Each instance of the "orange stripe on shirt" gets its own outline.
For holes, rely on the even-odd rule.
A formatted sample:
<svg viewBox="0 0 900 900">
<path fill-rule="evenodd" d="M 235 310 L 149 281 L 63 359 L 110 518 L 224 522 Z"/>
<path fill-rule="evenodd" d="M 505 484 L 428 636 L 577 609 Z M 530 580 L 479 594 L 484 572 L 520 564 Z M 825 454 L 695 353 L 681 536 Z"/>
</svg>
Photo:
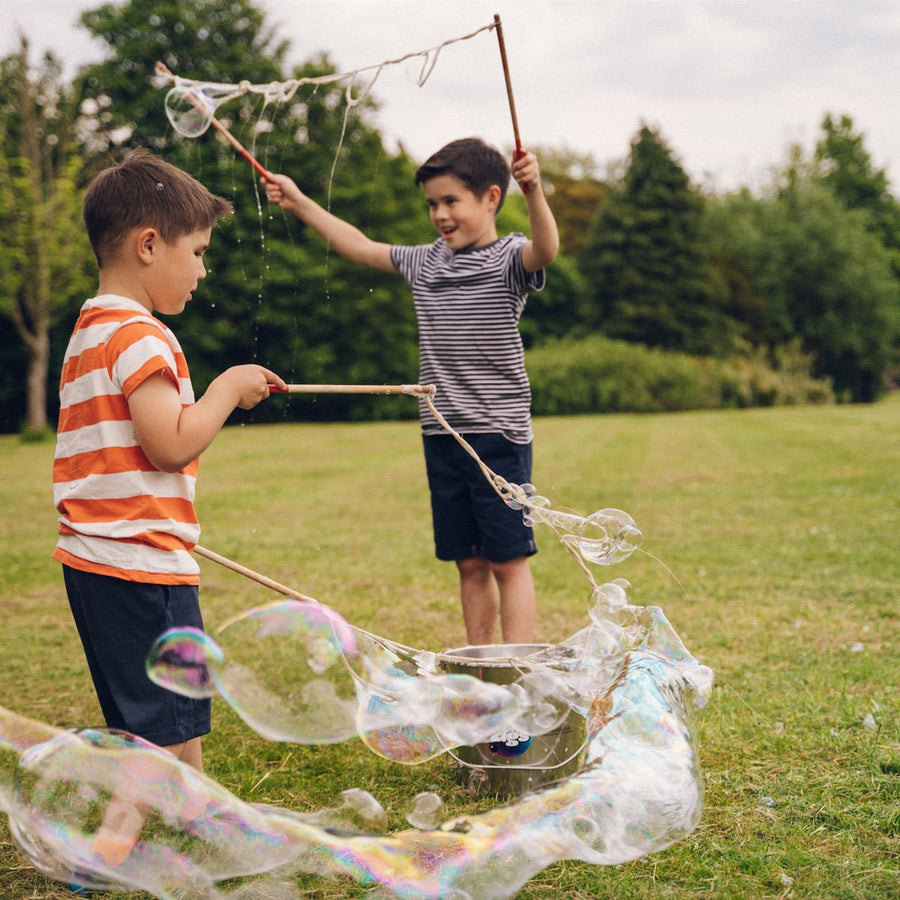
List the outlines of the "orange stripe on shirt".
<svg viewBox="0 0 900 900">
<path fill-rule="evenodd" d="M 59 417 L 58 432 L 62 433 L 97 424 L 100 421 L 127 421 L 131 418 L 127 400 L 121 395 L 113 395 L 97 396 L 61 409 Z"/>
<path fill-rule="evenodd" d="M 192 502 L 178 497 L 155 497 L 148 495 L 118 498 L 65 500 L 59 506 L 60 512 L 73 521 L 86 524 L 101 522 L 121 522 L 141 520 L 172 519 L 177 522 L 196 524 L 198 520 Z"/>
</svg>

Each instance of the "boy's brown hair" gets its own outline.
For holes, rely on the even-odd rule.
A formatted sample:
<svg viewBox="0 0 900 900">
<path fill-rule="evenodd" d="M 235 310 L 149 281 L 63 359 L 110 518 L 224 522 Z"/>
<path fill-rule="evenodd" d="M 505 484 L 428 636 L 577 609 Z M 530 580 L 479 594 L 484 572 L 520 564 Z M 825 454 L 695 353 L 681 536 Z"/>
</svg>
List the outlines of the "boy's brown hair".
<svg viewBox="0 0 900 900">
<path fill-rule="evenodd" d="M 439 175 L 448 174 L 455 176 L 480 199 L 492 185 L 497 185 L 501 191 L 497 212 L 502 207 L 510 181 L 510 171 L 508 163 L 499 151 L 477 138 L 465 138 L 450 142 L 431 156 L 415 173 L 415 185 L 417 186 Z"/>
<path fill-rule="evenodd" d="M 83 204 L 83 217 L 93 251 L 101 268 L 104 260 L 114 255 L 127 233 L 136 228 L 155 227 L 165 243 L 173 243 L 183 236 L 201 228 L 210 228 L 220 219 L 231 214 L 232 206 L 228 200 L 210 193 L 205 186 L 182 170 L 160 159 L 143 148 L 131 152 L 122 163 L 104 170 L 96 176 L 87 190 Z"/>
</svg>

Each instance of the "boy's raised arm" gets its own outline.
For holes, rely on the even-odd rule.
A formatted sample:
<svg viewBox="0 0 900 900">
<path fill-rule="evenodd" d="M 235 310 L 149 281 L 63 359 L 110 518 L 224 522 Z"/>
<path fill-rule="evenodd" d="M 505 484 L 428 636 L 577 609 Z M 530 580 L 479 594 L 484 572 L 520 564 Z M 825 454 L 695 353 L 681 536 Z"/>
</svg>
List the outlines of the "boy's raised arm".
<svg viewBox="0 0 900 900">
<path fill-rule="evenodd" d="M 396 272 L 390 256 L 391 245 L 372 240 L 354 226 L 330 213 L 302 192 L 293 180 L 287 176 L 278 174 L 269 174 L 263 182 L 269 201 L 294 214 L 316 232 L 340 255 L 348 260 L 387 272 Z"/>
<path fill-rule="evenodd" d="M 533 272 L 545 268 L 556 256 L 559 249 L 559 238 L 557 224 L 545 196 L 541 183 L 539 166 L 536 156 L 530 151 L 526 151 L 521 158 L 514 160 L 511 168 L 513 176 L 525 194 L 529 217 L 531 237 L 522 249 L 522 261 L 526 271 Z"/>
<path fill-rule="evenodd" d="M 203 397 L 193 405 L 182 407 L 178 391 L 170 378 L 162 373 L 151 375 L 128 396 L 128 403 L 138 442 L 151 464 L 161 471 L 177 472 L 196 458 L 209 446 L 234 408 L 251 409 L 269 395 L 268 383 L 284 388 L 283 379 L 260 365 L 249 364 L 231 367 L 212 381 Z"/>
</svg>

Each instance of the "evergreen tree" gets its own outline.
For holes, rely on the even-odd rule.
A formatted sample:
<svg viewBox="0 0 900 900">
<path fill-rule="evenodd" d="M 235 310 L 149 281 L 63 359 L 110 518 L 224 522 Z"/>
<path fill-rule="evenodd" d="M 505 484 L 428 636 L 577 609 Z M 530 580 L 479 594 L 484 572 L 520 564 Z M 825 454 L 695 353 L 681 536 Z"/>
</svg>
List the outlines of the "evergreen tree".
<svg viewBox="0 0 900 900">
<path fill-rule="evenodd" d="M 693 353 L 707 354 L 732 351 L 737 334 L 736 324 L 723 308 L 700 232 L 704 200 L 691 186 L 688 177 L 658 132 L 644 125 L 633 142 L 622 182 L 611 186 L 580 255 L 581 266 L 593 303 L 588 324 L 612 337 Z"/>
<path fill-rule="evenodd" d="M 838 120 L 830 113 L 824 117 L 821 127 L 823 133 L 816 146 L 813 159 L 813 178 L 831 190 L 848 209 L 864 211 L 868 217 L 868 227 L 891 253 L 895 270 L 900 277 L 900 204 L 890 191 L 890 184 L 885 170 L 876 168 L 864 144 L 864 135 L 855 132 L 852 118 L 844 113 Z"/>
</svg>

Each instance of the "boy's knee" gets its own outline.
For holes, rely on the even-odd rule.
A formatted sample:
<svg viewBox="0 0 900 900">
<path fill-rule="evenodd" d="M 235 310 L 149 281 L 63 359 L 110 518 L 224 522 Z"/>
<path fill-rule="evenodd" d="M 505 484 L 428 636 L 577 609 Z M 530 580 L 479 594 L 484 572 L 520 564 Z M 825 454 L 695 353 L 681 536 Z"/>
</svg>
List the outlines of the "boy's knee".
<svg viewBox="0 0 900 900">
<path fill-rule="evenodd" d="M 456 561 L 457 568 L 462 578 L 484 578 L 490 575 L 492 570 L 492 563 L 484 557 L 480 556 L 476 556 Z"/>
</svg>

